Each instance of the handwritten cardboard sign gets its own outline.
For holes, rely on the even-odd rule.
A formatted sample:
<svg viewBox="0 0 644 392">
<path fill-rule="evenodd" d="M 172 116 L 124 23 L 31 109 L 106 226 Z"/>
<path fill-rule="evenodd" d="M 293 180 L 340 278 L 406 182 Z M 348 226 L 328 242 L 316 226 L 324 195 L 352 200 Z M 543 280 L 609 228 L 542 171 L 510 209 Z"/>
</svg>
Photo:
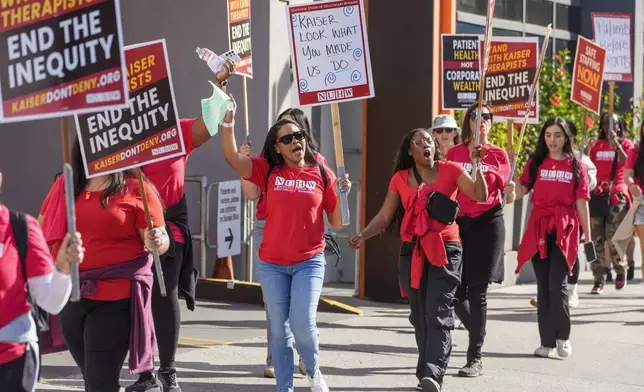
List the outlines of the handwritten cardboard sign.
<svg viewBox="0 0 644 392">
<path fill-rule="evenodd" d="M 577 49 L 575 57 L 572 80 L 571 95 L 571 100 L 592 112 L 599 114 L 600 112 L 601 97 L 604 74 L 604 68 L 606 56 L 606 50 L 591 41 L 586 39 L 582 36 L 578 36 Z"/>
<path fill-rule="evenodd" d="M 297 81 L 299 105 L 317 105 L 370 98 L 374 96 L 374 91 L 364 11 L 363 0 L 322 1 L 304 5 L 295 5 L 287 7 L 288 26 L 294 75 Z"/>
<path fill-rule="evenodd" d="M 628 82 L 632 81 L 632 61 L 631 50 L 632 28 L 632 14 L 604 13 L 591 13 L 594 37 L 594 41 L 601 47 L 606 50 L 606 59 L 604 79 L 608 81 L 621 81 Z"/>
</svg>

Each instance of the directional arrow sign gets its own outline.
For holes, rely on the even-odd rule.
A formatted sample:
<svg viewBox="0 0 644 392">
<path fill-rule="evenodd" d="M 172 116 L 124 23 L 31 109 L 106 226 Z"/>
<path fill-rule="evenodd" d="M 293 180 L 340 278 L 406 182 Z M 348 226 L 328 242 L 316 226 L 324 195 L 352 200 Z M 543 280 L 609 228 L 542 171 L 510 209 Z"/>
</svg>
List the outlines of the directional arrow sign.
<svg viewBox="0 0 644 392">
<path fill-rule="evenodd" d="M 233 181 L 227 181 L 219 183 L 218 192 L 217 215 L 217 254 L 219 258 L 223 257 L 232 256 L 240 254 L 241 248 L 240 244 L 241 230 L 241 184 L 238 179 Z"/>
</svg>

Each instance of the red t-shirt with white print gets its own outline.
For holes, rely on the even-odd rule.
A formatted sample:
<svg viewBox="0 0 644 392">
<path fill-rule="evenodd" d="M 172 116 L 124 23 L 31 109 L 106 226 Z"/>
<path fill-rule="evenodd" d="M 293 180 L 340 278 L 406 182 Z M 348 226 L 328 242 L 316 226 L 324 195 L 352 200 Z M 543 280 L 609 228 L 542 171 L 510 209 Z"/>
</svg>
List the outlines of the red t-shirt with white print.
<svg viewBox="0 0 644 392">
<path fill-rule="evenodd" d="M 324 212 L 330 213 L 334 211 L 337 203 L 335 185 L 337 179 L 334 173 L 324 166 L 328 182 L 326 189 L 318 165 L 309 165 L 303 168 L 293 168 L 285 165 L 280 168 L 275 168 L 268 181 L 268 190 L 265 183 L 269 165 L 265 158 L 252 158 L 253 169 L 251 177 L 246 179 L 259 186 L 265 196 L 267 205 L 263 240 L 259 250 L 260 259 L 265 262 L 284 265 L 293 265 L 307 260 L 316 254 L 324 251 L 325 246 L 324 233 Z"/>
<path fill-rule="evenodd" d="M 551 209 L 557 206 L 574 206 L 577 199 L 590 200 L 589 189 L 589 183 L 586 165 L 579 161 L 580 169 L 580 176 L 576 190 L 574 176 L 572 170 L 572 159 L 555 160 L 548 156 L 544 159 L 537 172 L 537 177 L 532 186 L 533 193 L 531 201 L 534 206 Z M 521 185 L 529 186 L 530 181 L 530 160 L 528 160 L 520 180 Z"/>
<path fill-rule="evenodd" d="M 19 257 L 17 246 L 10 222 L 9 209 L 3 205 L 0 206 L 0 329 L 18 317 L 30 311 L 30 306 L 27 300 L 27 286 L 23 276 L 22 263 Z M 28 279 L 47 275 L 54 272 L 54 262 L 38 222 L 32 216 L 27 216 L 27 221 L 29 234 L 28 239 L 29 244 L 26 256 L 26 274 Z M 14 344 L 0 343 L 0 365 L 11 362 L 19 358 L 25 353 L 26 344 Z"/>
<path fill-rule="evenodd" d="M 609 183 L 613 180 L 613 185 L 611 191 L 611 199 L 614 204 L 619 200 L 614 195 L 619 192 L 621 192 L 628 196 L 628 191 L 624 179 L 625 165 L 621 163 L 617 158 L 617 166 L 614 178 L 611 178 L 613 161 L 616 153 L 615 148 L 610 147 L 609 142 L 605 140 L 597 140 L 590 149 L 589 156 L 597 168 L 597 181 L 598 187 L 602 186 L 602 182 Z M 627 155 L 634 147 L 633 143 L 628 139 L 623 139 L 620 144 Z"/>
</svg>

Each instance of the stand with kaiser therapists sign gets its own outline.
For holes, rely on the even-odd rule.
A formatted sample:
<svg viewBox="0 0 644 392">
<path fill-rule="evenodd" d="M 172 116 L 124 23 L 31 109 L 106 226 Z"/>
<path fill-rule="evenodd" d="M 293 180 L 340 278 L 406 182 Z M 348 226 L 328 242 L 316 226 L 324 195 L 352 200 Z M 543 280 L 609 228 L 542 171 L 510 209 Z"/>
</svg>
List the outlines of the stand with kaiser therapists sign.
<svg viewBox="0 0 644 392">
<path fill-rule="evenodd" d="M 338 103 L 355 100 L 371 98 L 375 95 L 372 76 L 363 0 L 347 0 L 341 1 L 334 0 L 287 6 L 286 10 L 294 77 L 297 82 L 297 98 L 300 106 L 330 104 L 331 108 L 336 163 L 339 179 L 345 175 L 341 128 Z M 347 193 L 341 192 L 340 196 L 342 215 L 342 224 L 347 227 L 350 222 Z"/>
<path fill-rule="evenodd" d="M 80 143 L 82 156 L 87 178 L 118 172 L 128 169 L 135 169 L 139 182 L 148 228 L 153 229 L 141 176 L 140 166 L 184 155 L 185 149 L 183 138 L 179 128 L 179 122 L 169 66 L 165 40 L 158 40 L 126 47 L 125 55 L 130 96 L 127 108 L 122 110 L 112 110 L 76 116 L 76 126 Z M 164 280 L 158 253 L 154 250 L 153 254 L 161 295 L 166 296 Z"/>
</svg>

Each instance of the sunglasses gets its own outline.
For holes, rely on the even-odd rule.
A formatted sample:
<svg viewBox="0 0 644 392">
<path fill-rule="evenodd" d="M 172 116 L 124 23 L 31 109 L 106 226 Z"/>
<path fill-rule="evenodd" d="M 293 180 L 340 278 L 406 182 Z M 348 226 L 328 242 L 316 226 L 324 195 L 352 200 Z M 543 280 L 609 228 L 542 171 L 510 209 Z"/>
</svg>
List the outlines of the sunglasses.
<svg viewBox="0 0 644 392">
<path fill-rule="evenodd" d="M 493 117 L 491 113 L 482 113 L 481 116 L 482 120 L 485 121 L 492 120 L 492 116 Z M 476 120 L 477 113 L 474 110 L 472 113 L 471 111 L 470 117 L 472 120 Z"/>
<path fill-rule="evenodd" d="M 429 139 L 417 139 L 413 141 L 413 142 L 416 147 L 424 147 L 422 146 L 427 145 L 429 146 L 433 145 L 433 141 Z"/>
<path fill-rule="evenodd" d="M 437 134 L 442 134 L 444 132 L 449 134 L 453 132 L 455 130 L 451 128 L 437 128 L 439 129 L 434 129 L 433 132 Z"/>
<path fill-rule="evenodd" d="M 276 142 L 279 143 L 287 144 L 287 145 L 292 143 L 294 139 L 299 141 L 304 140 L 305 136 L 304 132 L 300 131 L 285 135 L 281 137 L 276 138 Z"/>
</svg>

